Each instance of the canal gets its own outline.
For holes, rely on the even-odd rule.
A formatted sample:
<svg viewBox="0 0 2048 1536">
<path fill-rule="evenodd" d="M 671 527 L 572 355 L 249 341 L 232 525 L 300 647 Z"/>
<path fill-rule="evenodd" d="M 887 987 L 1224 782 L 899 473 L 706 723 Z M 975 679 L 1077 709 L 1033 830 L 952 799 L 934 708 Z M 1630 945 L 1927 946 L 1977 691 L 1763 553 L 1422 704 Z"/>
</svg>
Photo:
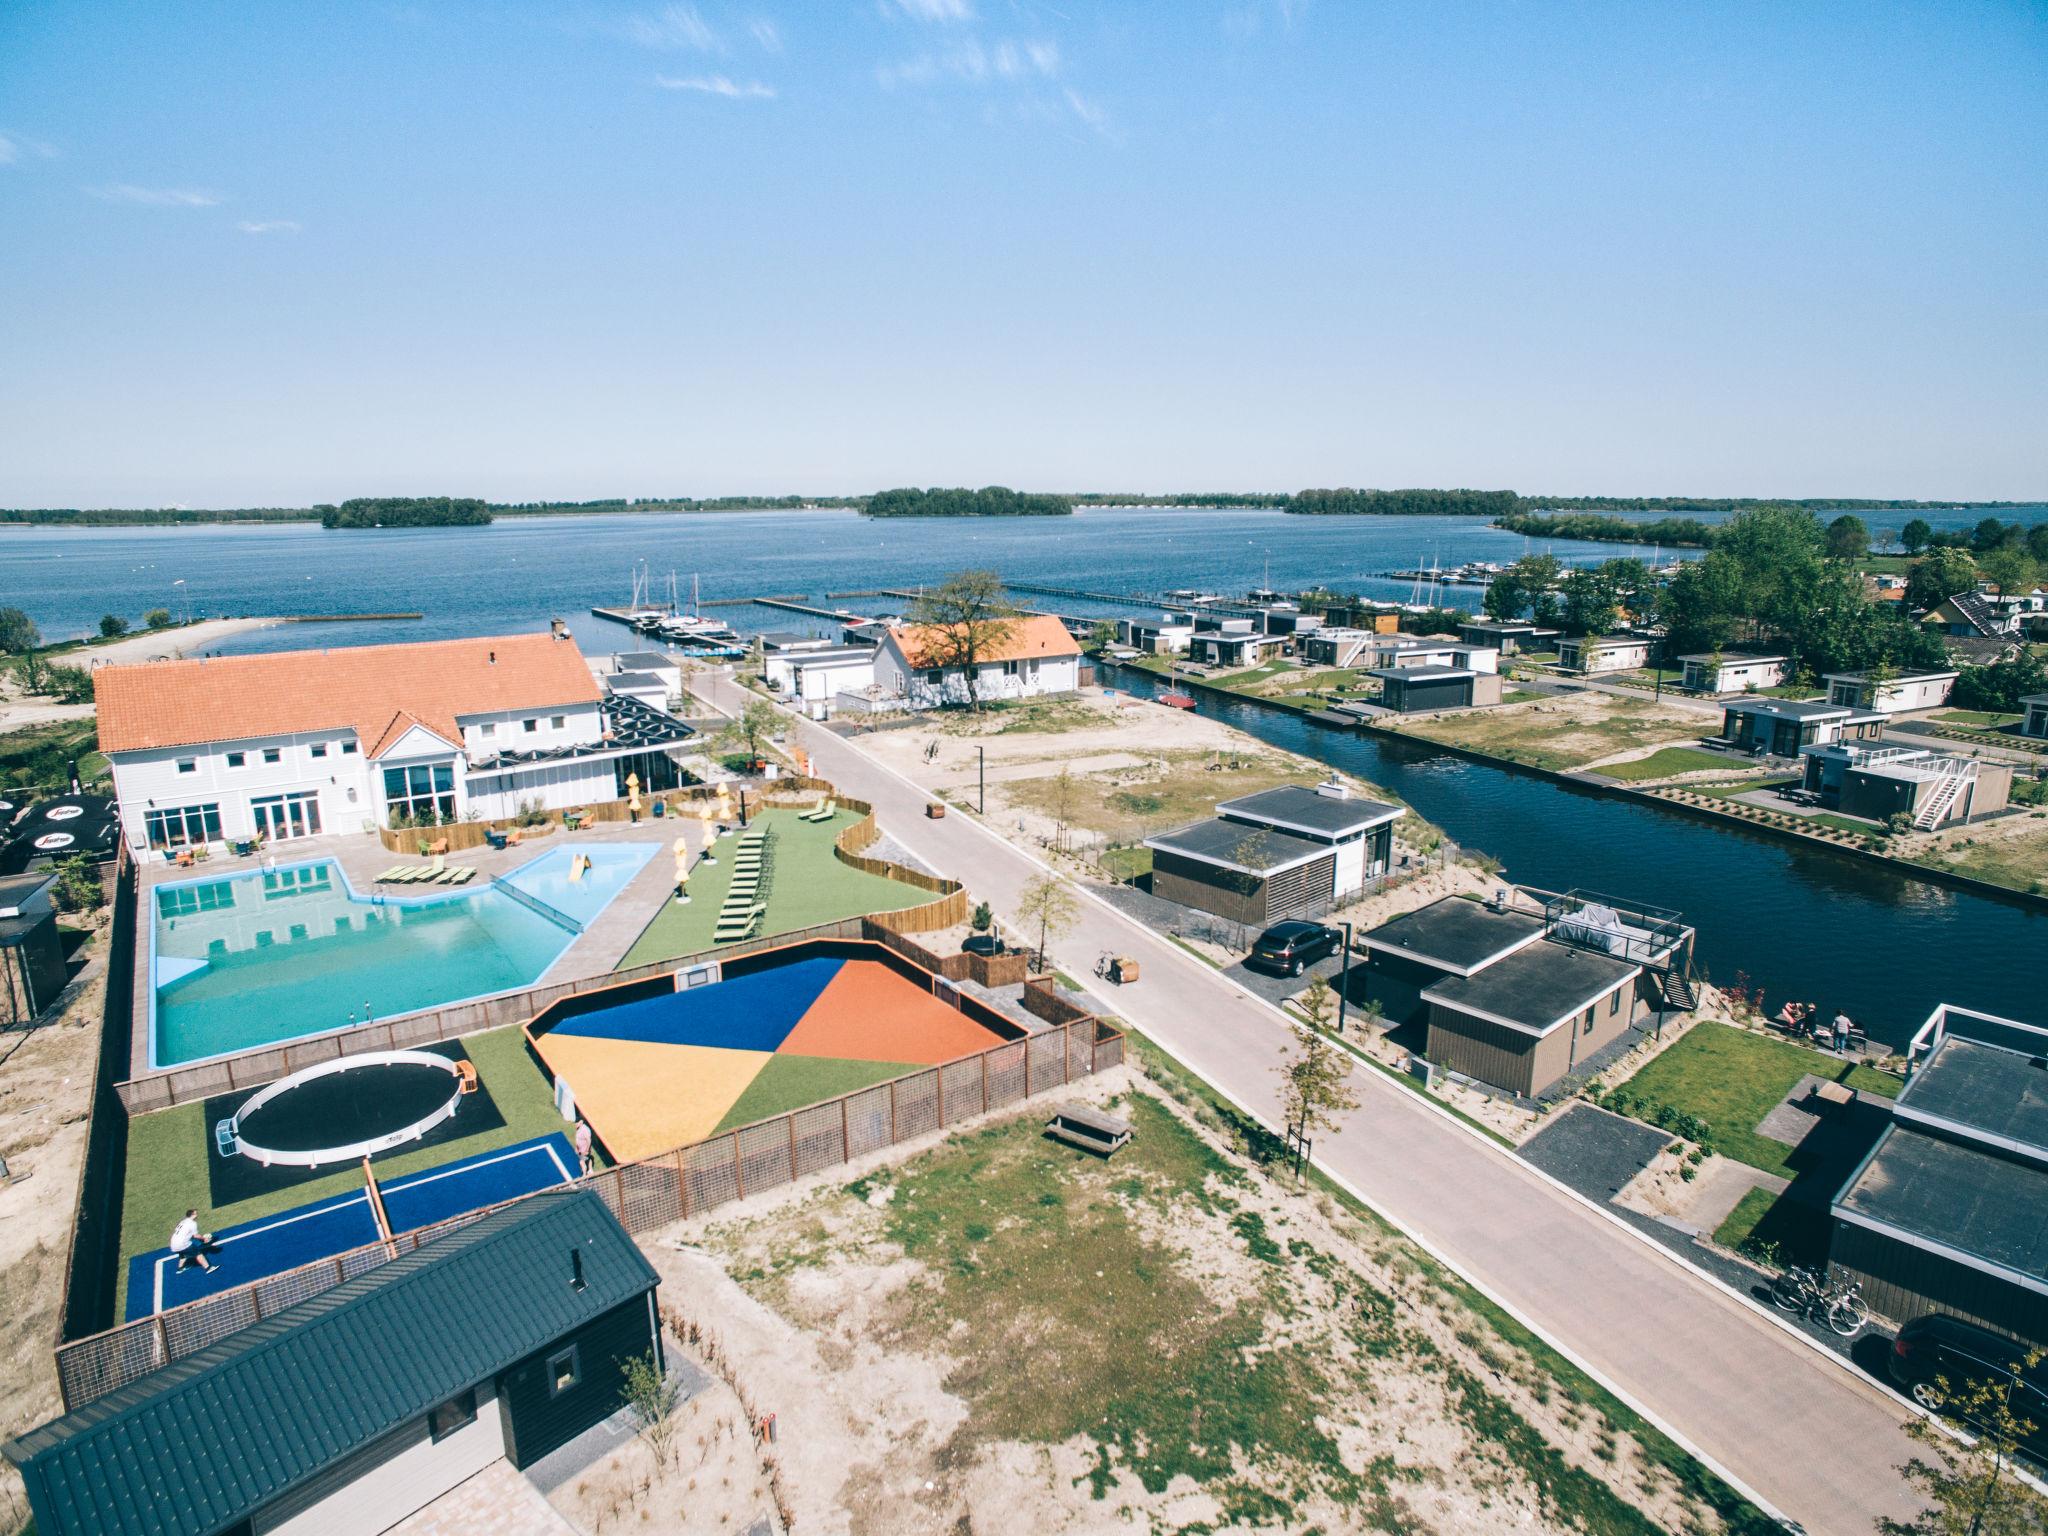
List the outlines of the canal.
<svg viewBox="0 0 2048 1536">
<path fill-rule="evenodd" d="M 1388 789 L 1461 844 L 1499 859 L 1514 882 L 1558 890 L 1579 886 L 1677 909 L 1698 929 L 1698 962 L 1711 981 L 1727 985 L 1741 972 L 1765 989 L 1769 1008 L 1791 997 L 1817 1002 L 1825 1017 L 1843 1009 L 1875 1038 L 1901 1046 L 1939 1001 L 2013 1017 L 2048 1021 L 2048 913 L 1914 879 L 1856 859 L 1706 822 L 1676 811 L 1469 760 L 1420 743 L 1319 726 L 1294 713 L 1201 693 L 1198 710 L 1285 750 L 1314 758 Z M 1166 690 L 1162 680 L 1132 668 L 1116 668 L 1114 684 L 1148 698 Z"/>
</svg>

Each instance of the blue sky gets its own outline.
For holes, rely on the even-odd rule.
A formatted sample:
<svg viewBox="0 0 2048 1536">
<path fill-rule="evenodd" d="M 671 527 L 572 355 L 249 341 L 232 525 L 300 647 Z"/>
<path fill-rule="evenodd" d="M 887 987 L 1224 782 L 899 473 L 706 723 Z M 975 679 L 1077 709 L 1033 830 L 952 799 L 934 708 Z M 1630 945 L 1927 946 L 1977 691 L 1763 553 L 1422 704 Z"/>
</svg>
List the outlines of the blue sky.
<svg viewBox="0 0 2048 1536">
<path fill-rule="evenodd" d="M 530 497 L 860 490 L 907 482 L 1154 490 L 1465 484 L 1551 492 L 2048 497 L 2048 8 L 2035 4 L 1376 4 L 919 0 L 675 5 L 229 4 L 13 0 L 0 8 L 0 505 L 262 504 L 420 491 Z"/>
</svg>

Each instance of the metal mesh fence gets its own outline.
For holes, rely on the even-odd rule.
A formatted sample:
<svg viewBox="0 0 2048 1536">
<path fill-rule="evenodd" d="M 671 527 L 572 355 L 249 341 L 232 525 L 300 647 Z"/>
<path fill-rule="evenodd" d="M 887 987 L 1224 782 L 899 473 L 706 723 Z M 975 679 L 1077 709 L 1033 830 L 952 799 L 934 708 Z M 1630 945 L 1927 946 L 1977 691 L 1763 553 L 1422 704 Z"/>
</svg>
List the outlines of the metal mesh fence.
<svg viewBox="0 0 2048 1536">
<path fill-rule="evenodd" d="M 958 1060 L 743 1127 L 713 1139 L 591 1174 L 576 1183 L 598 1194 L 628 1232 L 637 1235 L 900 1144 L 988 1110 L 1020 1102 L 1121 1063 L 1123 1036 L 1090 1015 Z M 486 1214 L 478 1211 L 174 1308 L 58 1348 L 56 1364 L 66 1410 L 74 1410 L 149 1372 L 197 1352 L 248 1325 L 393 1260 Z"/>
</svg>

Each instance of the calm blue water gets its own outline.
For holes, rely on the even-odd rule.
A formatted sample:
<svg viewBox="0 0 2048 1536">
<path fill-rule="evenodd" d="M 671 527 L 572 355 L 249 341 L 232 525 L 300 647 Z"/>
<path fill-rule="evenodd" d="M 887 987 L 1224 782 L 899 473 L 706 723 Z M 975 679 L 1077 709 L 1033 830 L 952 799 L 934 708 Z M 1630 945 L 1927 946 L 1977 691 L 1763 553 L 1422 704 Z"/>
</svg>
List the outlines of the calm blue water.
<svg viewBox="0 0 2048 1536">
<path fill-rule="evenodd" d="M 350 1026 L 365 1021 L 528 986 L 536 983 L 576 937 L 573 931 L 494 887 L 389 899 L 359 896 L 334 861 L 320 861 L 161 886 L 154 893 L 152 1066 L 166 1067 Z M 568 844 L 531 861 L 512 876 L 521 888 L 582 923 L 595 916 L 652 856 L 657 844 Z M 589 854 L 595 866 L 579 883 L 567 881 L 568 860 L 575 851 Z"/>
<path fill-rule="evenodd" d="M 1900 876 L 1861 861 L 1721 826 L 1637 800 L 1621 799 L 1464 759 L 1417 743 L 1316 726 L 1298 715 L 1200 694 L 1197 709 L 1289 751 L 1316 758 L 1389 790 L 1463 844 L 1497 856 L 1513 881 L 1556 891 L 1579 886 L 1677 909 L 1697 928 L 1697 957 L 1711 980 L 1727 985 L 1742 971 L 1762 986 L 1772 1007 L 1789 998 L 1816 1001 L 1826 1017 L 1844 1009 L 1876 1038 L 1901 1045 L 1943 1000 L 2025 1020 L 2048 1018 L 2042 997 L 2048 971 L 2048 914 Z M 1164 682 L 1132 669 L 1118 668 L 1114 685 L 1148 697 L 1164 691 Z"/>
</svg>

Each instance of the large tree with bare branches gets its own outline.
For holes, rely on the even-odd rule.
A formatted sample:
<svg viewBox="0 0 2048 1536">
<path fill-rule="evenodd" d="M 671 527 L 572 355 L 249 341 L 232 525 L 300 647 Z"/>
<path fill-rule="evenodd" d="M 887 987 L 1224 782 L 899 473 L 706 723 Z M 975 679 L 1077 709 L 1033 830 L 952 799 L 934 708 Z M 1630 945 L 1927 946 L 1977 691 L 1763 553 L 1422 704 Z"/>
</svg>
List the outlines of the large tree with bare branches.
<svg viewBox="0 0 2048 1536">
<path fill-rule="evenodd" d="M 1019 616 L 995 571 L 980 569 L 958 572 L 937 587 L 919 596 L 910 617 L 922 629 L 923 666 L 941 669 L 959 667 L 965 670 L 970 708 L 979 708 L 978 669 L 982 659 L 1000 648 L 1014 631 Z"/>
</svg>

